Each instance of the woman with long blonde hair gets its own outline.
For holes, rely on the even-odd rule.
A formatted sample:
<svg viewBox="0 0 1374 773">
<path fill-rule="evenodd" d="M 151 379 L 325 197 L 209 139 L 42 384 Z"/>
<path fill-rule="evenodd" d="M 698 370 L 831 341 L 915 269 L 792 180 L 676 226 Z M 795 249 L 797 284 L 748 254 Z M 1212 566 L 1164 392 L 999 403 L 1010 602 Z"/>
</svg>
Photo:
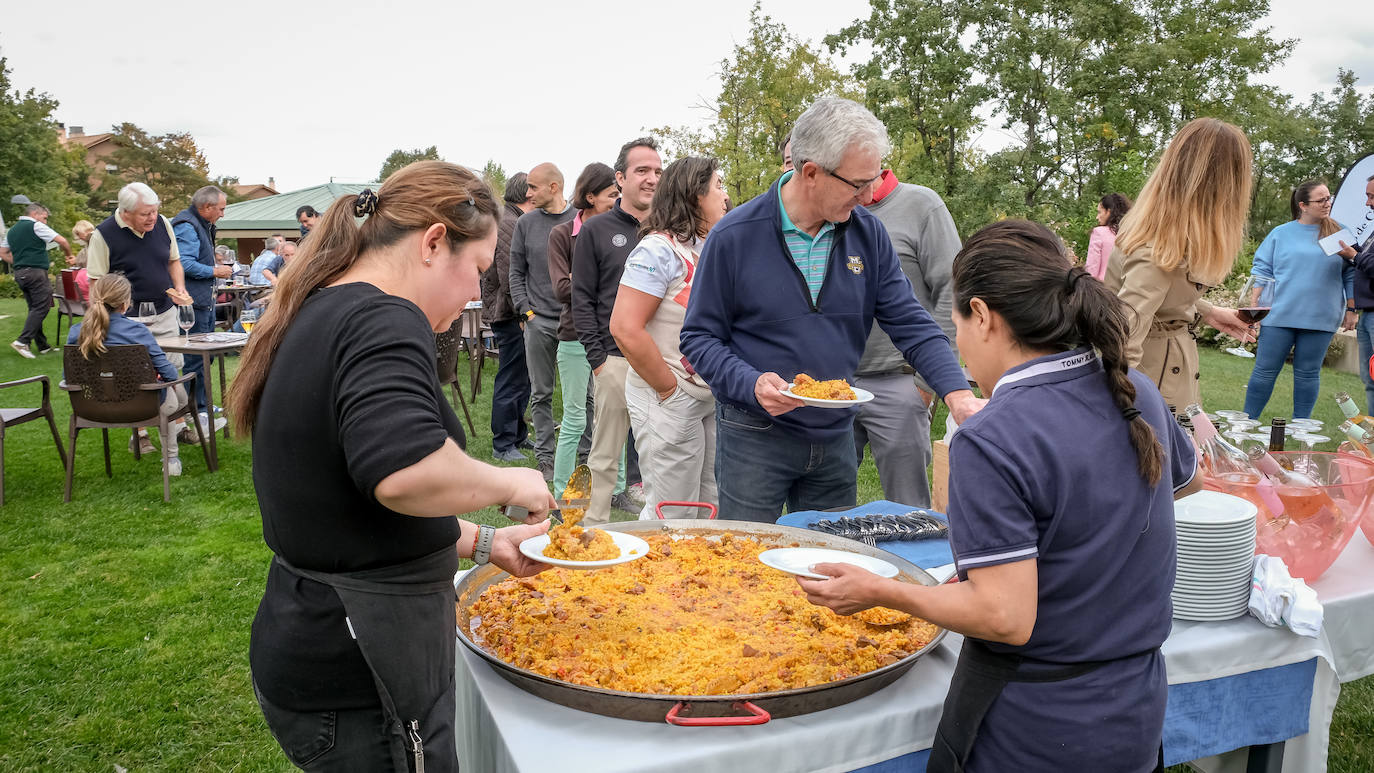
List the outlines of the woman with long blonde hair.
<svg viewBox="0 0 1374 773">
<path fill-rule="evenodd" d="M 179 378 L 177 370 L 157 343 L 148 327 L 124 316 L 131 304 L 131 284 L 122 273 L 105 274 L 91 286 L 88 308 L 82 320 L 70 328 L 67 344 L 77 346 L 84 357 L 90 359 L 106 352 L 109 345 L 141 345 L 147 348 L 158 376 L 163 381 L 174 381 Z M 168 475 L 179 476 L 182 470 L 176 434 L 185 424 L 179 421 L 172 425 L 172 431 L 161 439 L 166 451 Z M 168 417 L 186 405 L 187 393 L 179 384 L 170 391 L 162 390 L 160 413 Z M 151 453 L 153 448 L 145 429 L 140 429 L 131 437 L 130 451 L 136 442 L 141 444 L 141 453 Z"/>
<path fill-rule="evenodd" d="M 1104 281 L 1133 312 L 1127 350 L 1128 362 L 1155 381 L 1168 404 L 1181 408 L 1200 401 L 1198 350 L 1193 336 L 1198 320 L 1243 341 L 1251 340 L 1254 330 L 1240 319 L 1234 309 L 1213 306 L 1202 299 L 1203 292 L 1222 282 L 1229 274 L 1243 243 L 1252 185 L 1252 151 L 1248 139 L 1238 127 L 1211 117 L 1191 120 L 1173 137 L 1136 201 L 1122 221 Z"/>
<path fill-rule="evenodd" d="M 523 467 L 497 468 L 472 459 L 460 449 L 461 426 L 438 383 L 434 332 L 447 330 L 479 292 L 479 273 L 492 263 L 500 208 L 487 185 L 468 169 L 441 161 L 410 164 L 389 177 L 379 189 L 337 199 L 313 229 L 294 265 L 279 278 L 273 301 L 253 330 L 228 405 L 239 429 L 252 432 L 253 476 L 266 542 L 274 555 L 251 634 L 249 658 L 257 697 L 269 727 L 292 762 L 313 769 L 406 770 L 411 760 L 431 771 L 456 771 L 453 579 L 461 556 L 525 576 L 547 567 L 520 554 L 519 543 L 546 531 L 547 512 L 555 503 L 539 471 Z M 454 516 L 495 505 L 518 505 L 532 513 L 527 524 L 498 529 Z"/>
</svg>

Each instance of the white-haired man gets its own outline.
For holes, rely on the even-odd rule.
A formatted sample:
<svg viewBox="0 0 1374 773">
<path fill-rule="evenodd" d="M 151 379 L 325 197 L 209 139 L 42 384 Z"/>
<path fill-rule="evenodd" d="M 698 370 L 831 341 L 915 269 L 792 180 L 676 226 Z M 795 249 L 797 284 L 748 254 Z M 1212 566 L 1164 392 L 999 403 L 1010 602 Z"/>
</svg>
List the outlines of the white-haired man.
<svg viewBox="0 0 1374 773">
<path fill-rule="evenodd" d="M 155 316 L 140 319 L 156 337 L 173 336 L 179 333 L 175 304 L 191 304 L 192 300 L 185 287 L 185 280 L 175 236 L 170 221 L 158 213 L 160 198 L 146 183 L 128 183 L 119 191 L 116 212 L 96 226 L 87 245 L 87 272 L 92 283 L 111 271 L 123 273 L 130 283 L 132 290 L 132 310 L 138 312 L 145 301 L 154 304 Z M 138 434 L 142 454 L 156 451 L 143 429 Z M 168 354 L 168 360 L 179 370 L 183 364 L 182 354 Z"/>
<path fill-rule="evenodd" d="M 24 213 L 0 240 L 0 257 L 13 265 L 15 279 L 27 303 L 28 313 L 20 335 L 11 345 L 20 355 L 30 359 L 35 358 L 29 344 L 35 343 L 40 351 L 46 353 L 52 351 L 43 332 L 43 323 L 52 305 L 52 287 L 48 272 L 50 264 L 48 253 L 51 244 L 56 243 L 62 248 L 69 261 L 73 257 L 69 242 L 46 225 L 49 212 L 43 205 L 29 202 Z"/>
<path fill-rule="evenodd" d="M 947 404 L 960 423 L 982 406 L 971 391 L 945 334 L 917 300 L 882 223 L 857 205 L 881 178 L 881 160 L 890 148 L 884 126 L 864 107 L 847 99 L 827 98 L 814 103 L 798 120 L 791 135 L 794 170 L 784 174 L 769 192 L 734 209 L 714 228 L 704 247 L 680 340 L 687 361 L 710 385 L 717 400 L 717 478 L 722 518 L 774 522 L 784 508 L 821 510 L 855 505 L 857 464 L 851 411 L 810 407 L 782 392 L 799 372 L 821 379 L 853 379 L 872 323 L 877 320 L 907 361 Z"/>
<path fill-rule="evenodd" d="M 249 285 L 275 285 L 277 281 L 277 274 L 281 271 L 284 261 L 280 253 L 284 240 L 277 236 L 270 236 L 265 240 L 263 252 L 252 262 L 249 274 Z"/>
</svg>

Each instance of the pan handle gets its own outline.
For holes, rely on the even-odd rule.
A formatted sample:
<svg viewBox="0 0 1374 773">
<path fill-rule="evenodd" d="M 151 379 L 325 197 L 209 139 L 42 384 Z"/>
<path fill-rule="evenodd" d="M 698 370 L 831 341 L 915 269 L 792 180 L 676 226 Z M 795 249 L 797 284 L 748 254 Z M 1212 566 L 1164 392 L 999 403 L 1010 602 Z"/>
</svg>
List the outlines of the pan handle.
<svg viewBox="0 0 1374 773">
<path fill-rule="evenodd" d="M 691 704 L 679 700 L 666 715 L 665 721 L 670 724 L 678 726 L 733 726 L 756 725 L 767 723 L 772 719 L 768 711 L 749 701 L 734 702 L 733 707 L 736 711 L 747 711 L 749 715 L 743 716 L 713 717 L 685 717 L 680 714 L 689 710 Z"/>
<path fill-rule="evenodd" d="M 665 519 L 662 509 L 665 507 L 691 507 L 708 509 L 710 514 L 708 518 L 712 520 L 716 519 L 718 511 L 717 506 L 711 503 L 690 501 L 664 501 L 657 504 L 655 510 L 656 514 L 659 519 Z"/>
</svg>

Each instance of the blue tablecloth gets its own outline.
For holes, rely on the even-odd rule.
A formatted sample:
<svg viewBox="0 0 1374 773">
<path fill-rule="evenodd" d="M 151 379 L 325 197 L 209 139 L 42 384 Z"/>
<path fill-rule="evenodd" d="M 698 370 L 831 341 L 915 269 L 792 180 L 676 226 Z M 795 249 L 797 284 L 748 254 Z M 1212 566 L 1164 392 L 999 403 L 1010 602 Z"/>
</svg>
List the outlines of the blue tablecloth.
<svg viewBox="0 0 1374 773">
<path fill-rule="evenodd" d="M 1218 679 L 1170 685 L 1164 731 L 1165 765 L 1177 764 L 1246 747 L 1280 742 L 1307 733 L 1317 661 L 1313 660 Z M 926 569 L 953 563 L 952 555 L 947 539 L 880 542 L 878 546 Z M 843 512 L 798 511 L 779 518 L 778 524 L 806 529 L 819 520 L 875 514 L 900 514 L 914 509 L 891 501 L 877 501 Z M 922 750 L 859 769 L 863 773 L 924 772 L 930 750 Z M 944 515 L 927 511 L 943 520 Z"/>
<path fill-rule="evenodd" d="M 947 539 L 930 539 L 915 541 L 880 541 L 877 546 L 926 569 L 953 563 L 953 558 Z M 821 519 L 834 520 L 843 516 L 854 517 L 877 514 L 901 514 L 914 510 L 911 506 L 884 500 L 879 500 L 844 512 L 798 511 L 782 516 L 778 521 L 779 525 L 807 528 Z M 943 514 L 927 510 L 932 515 L 942 520 L 946 520 Z"/>
</svg>

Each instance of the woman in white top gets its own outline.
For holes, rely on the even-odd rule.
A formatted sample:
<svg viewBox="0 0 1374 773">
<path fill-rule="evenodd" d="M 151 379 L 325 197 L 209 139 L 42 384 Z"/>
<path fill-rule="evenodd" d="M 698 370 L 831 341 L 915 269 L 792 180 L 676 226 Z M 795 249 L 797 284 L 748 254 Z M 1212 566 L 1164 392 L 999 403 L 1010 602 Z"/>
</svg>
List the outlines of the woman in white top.
<svg viewBox="0 0 1374 773">
<path fill-rule="evenodd" d="M 610 323 L 611 334 L 632 368 L 626 383 L 626 395 L 647 501 L 640 518 L 653 518 L 659 502 L 683 501 L 716 503 L 714 403 L 709 387 L 682 356 L 678 341 L 702 242 L 727 209 L 728 199 L 715 159 L 688 157 L 669 165 L 658 185 L 649 215 L 641 226 L 641 241 L 627 258 Z M 690 517 L 701 513 L 691 508 L 665 507 L 664 517 Z"/>
</svg>

